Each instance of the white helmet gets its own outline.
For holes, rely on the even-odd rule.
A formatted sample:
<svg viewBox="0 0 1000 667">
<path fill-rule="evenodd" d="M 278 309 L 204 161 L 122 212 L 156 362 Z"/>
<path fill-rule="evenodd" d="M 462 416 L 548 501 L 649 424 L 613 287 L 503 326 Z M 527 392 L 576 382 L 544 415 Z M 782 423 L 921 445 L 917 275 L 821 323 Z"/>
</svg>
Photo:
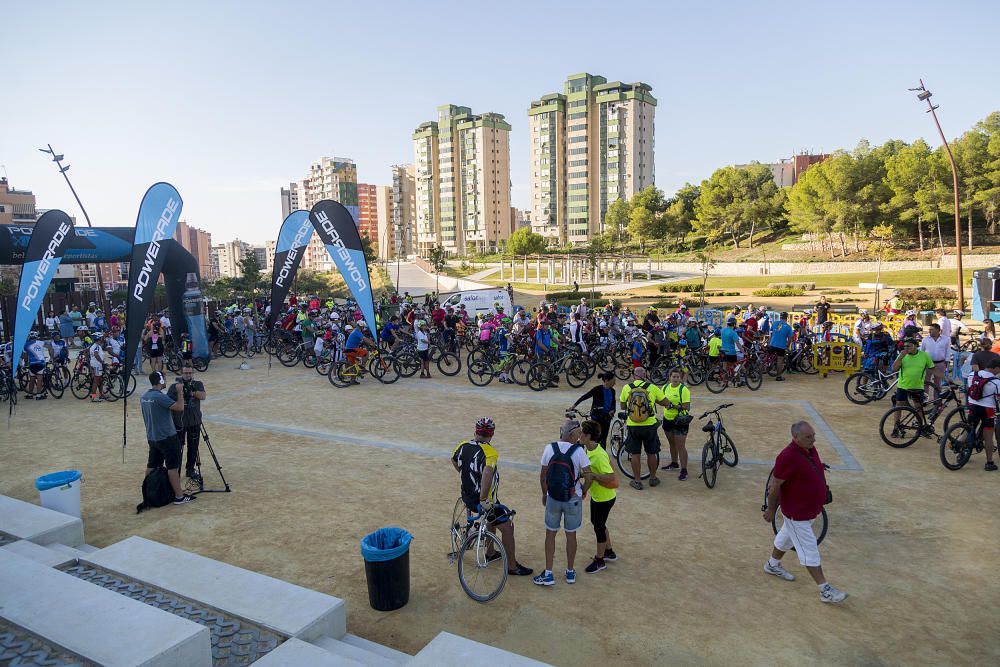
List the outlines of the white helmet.
<svg viewBox="0 0 1000 667">
<path fill-rule="evenodd" d="M 353 331 L 354 327 L 349 324 L 347 324 L 344 328 L 344 330 L 348 332 Z"/>
<path fill-rule="evenodd" d="M 368 327 L 366 321 L 362 319 L 357 321 L 357 326 L 362 329 L 367 329 Z"/>
</svg>

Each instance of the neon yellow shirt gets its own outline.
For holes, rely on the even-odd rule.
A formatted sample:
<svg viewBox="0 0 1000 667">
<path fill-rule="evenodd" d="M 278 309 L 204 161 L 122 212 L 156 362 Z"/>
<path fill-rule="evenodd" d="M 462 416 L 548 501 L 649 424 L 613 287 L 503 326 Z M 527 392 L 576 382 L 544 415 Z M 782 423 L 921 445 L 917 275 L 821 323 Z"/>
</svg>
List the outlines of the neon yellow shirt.
<svg viewBox="0 0 1000 667">
<path fill-rule="evenodd" d="M 635 422 L 629 417 L 626 421 L 627 426 L 643 426 L 656 425 L 657 421 L 656 416 L 656 403 L 663 399 L 663 394 L 658 386 L 643 380 L 635 380 L 634 383 L 641 383 L 641 386 L 647 391 L 648 397 L 652 405 L 653 415 L 641 422 Z M 623 386 L 619 400 L 627 406 L 629 397 L 631 395 L 633 382 Z"/>
<path fill-rule="evenodd" d="M 592 450 L 587 450 L 587 455 L 590 462 L 591 473 L 602 475 L 614 472 L 610 462 L 609 456 L 604 448 L 599 445 Z M 614 489 L 605 487 L 596 481 L 594 481 L 589 488 L 592 500 L 596 502 L 606 502 L 612 500 L 616 497 L 616 490 Z"/>
<path fill-rule="evenodd" d="M 690 391 L 686 385 L 682 383 L 674 387 L 669 384 L 665 385 L 662 389 L 663 396 L 672 403 L 677 404 L 690 403 L 691 399 Z M 665 408 L 663 414 L 664 421 L 673 421 L 681 411 L 676 408 Z"/>
<path fill-rule="evenodd" d="M 719 357 L 720 355 L 722 344 L 721 338 L 717 337 L 712 337 L 708 342 L 708 347 L 709 351 L 708 353 L 710 357 Z"/>
</svg>

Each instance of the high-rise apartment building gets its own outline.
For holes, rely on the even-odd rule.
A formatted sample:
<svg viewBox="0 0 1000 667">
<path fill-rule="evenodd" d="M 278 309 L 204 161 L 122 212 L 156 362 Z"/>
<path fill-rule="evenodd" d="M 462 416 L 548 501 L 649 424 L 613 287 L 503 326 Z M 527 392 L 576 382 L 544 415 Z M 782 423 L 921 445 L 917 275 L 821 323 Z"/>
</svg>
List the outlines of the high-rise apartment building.
<svg viewBox="0 0 1000 667">
<path fill-rule="evenodd" d="M 218 260 L 218 275 L 233 278 L 242 277 L 243 273 L 240 263 L 246 256 L 253 252 L 252 247 L 248 243 L 241 241 L 238 238 L 228 242 L 214 246 L 213 250 Z"/>
<path fill-rule="evenodd" d="M 376 189 L 377 217 L 376 227 L 377 233 L 377 242 L 375 246 L 379 259 L 386 260 L 394 258 L 393 209 L 393 186 L 378 185 Z"/>
<path fill-rule="evenodd" d="M 280 193 L 283 218 L 296 209 L 309 210 L 317 202 L 327 199 L 338 201 L 349 210 L 357 225 L 358 219 L 358 196 L 357 169 L 353 159 L 336 157 L 323 157 L 311 165 L 308 175 L 303 180 L 290 183 L 288 188 L 281 188 Z"/>
<path fill-rule="evenodd" d="M 377 185 L 359 184 L 357 186 L 358 212 L 357 221 L 359 234 L 362 238 L 367 237 L 377 247 L 379 230 L 378 223 L 378 214 Z"/>
<path fill-rule="evenodd" d="M 306 202 L 309 198 L 309 180 L 303 180 L 290 183 L 288 189 L 282 188 L 281 189 L 282 221 L 292 212 L 296 210 L 309 210 L 311 205 L 306 206 Z"/>
<path fill-rule="evenodd" d="M 405 257 L 414 253 L 414 244 L 417 239 L 417 217 L 416 168 L 411 164 L 406 165 L 393 165 L 392 170 L 393 175 L 391 220 L 392 226 L 392 244 L 389 257 L 394 259 L 398 254 Z"/>
<path fill-rule="evenodd" d="M 510 182 L 509 163 L 509 133 L 511 128 L 502 115 L 494 113 L 473 114 L 468 107 L 445 105 L 438 108 L 438 120 L 420 124 L 413 134 L 416 174 L 416 200 L 417 252 L 426 256 L 434 246 L 440 245 L 451 255 L 464 255 L 494 249 L 509 233 Z"/>
<path fill-rule="evenodd" d="M 569 76 L 562 93 L 550 94 L 532 102 L 528 111 L 531 140 L 531 202 L 530 215 L 532 230 L 558 243 L 584 243 L 604 230 L 604 217 L 609 204 L 619 198 L 629 199 L 638 191 L 654 183 L 654 118 L 657 101 L 651 94 L 652 87 L 644 83 L 607 82 L 604 77 L 584 73 Z"/>
<path fill-rule="evenodd" d="M 179 221 L 175 230 L 174 239 L 194 257 L 198 265 L 201 278 L 205 280 L 211 280 L 219 277 L 213 270 L 211 256 L 211 234 L 200 229 L 190 226 L 184 221 Z"/>
</svg>

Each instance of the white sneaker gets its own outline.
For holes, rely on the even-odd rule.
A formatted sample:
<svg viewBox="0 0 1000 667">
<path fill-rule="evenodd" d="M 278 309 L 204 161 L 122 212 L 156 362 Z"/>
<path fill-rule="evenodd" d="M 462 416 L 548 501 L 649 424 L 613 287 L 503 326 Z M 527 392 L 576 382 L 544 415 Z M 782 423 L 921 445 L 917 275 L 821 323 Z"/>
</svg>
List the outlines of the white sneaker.
<svg viewBox="0 0 1000 667">
<path fill-rule="evenodd" d="M 768 574 L 773 575 L 788 581 L 794 581 L 796 576 L 786 571 L 780 564 L 772 567 L 769 562 L 765 562 L 764 568 L 764 572 Z"/>
<path fill-rule="evenodd" d="M 825 603 L 839 603 L 845 600 L 848 596 L 848 594 L 835 588 L 828 584 L 827 587 L 821 591 L 821 601 Z"/>
</svg>

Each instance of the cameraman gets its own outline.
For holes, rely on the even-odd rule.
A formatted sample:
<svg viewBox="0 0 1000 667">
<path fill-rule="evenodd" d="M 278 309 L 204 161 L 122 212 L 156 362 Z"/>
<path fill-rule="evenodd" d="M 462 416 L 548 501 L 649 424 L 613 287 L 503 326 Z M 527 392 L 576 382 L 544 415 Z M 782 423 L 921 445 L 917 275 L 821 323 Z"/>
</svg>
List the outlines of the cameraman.
<svg viewBox="0 0 1000 667">
<path fill-rule="evenodd" d="M 186 477 L 196 481 L 200 481 L 196 466 L 198 459 L 198 452 L 202 419 L 200 404 L 207 396 L 204 385 L 201 381 L 193 379 L 193 367 L 186 362 L 182 369 L 178 383 L 170 387 L 167 391 L 167 396 L 173 400 L 177 400 L 177 386 L 183 387 L 184 411 L 172 413 L 179 443 L 182 450 L 186 441 L 187 447 Z"/>
</svg>

